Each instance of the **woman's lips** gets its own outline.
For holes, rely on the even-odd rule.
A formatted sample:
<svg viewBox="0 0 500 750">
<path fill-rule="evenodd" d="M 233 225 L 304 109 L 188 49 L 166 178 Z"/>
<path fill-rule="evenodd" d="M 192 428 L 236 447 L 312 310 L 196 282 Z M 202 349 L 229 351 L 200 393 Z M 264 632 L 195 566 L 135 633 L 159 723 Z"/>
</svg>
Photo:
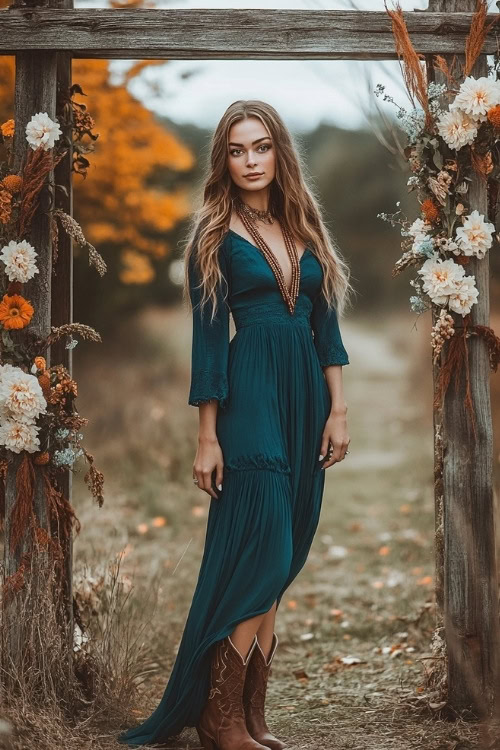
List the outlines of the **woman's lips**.
<svg viewBox="0 0 500 750">
<path fill-rule="evenodd" d="M 255 175 L 248 175 L 247 174 L 246 179 L 253 180 L 259 179 L 264 174 L 257 174 Z"/>
</svg>

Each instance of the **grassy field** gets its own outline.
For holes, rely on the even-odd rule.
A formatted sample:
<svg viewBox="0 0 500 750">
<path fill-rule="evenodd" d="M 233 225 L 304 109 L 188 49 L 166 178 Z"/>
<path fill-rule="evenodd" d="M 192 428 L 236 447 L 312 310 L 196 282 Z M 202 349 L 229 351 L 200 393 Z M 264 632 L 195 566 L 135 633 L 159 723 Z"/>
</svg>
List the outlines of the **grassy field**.
<svg viewBox="0 0 500 750">
<path fill-rule="evenodd" d="M 477 724 L 443 720 L 427 679 L 434 663 L 430 643 L 435 621 L 433 590 L 434 581 L 431 381 L 428 318 L 415 327 L 413 314 L 375 320 L 350 320 L 343 325 L 343 336 L 352 363 L 343 369 L 351 445 L 346 460 L 328 469 L 321 521 L 306 565 L 283 598 L 275 626 L 280 640 L 268 689 L 268 723 L 293 749 L 448 750 L 479 747 Z M 115 733 L 149 715 L 159 702 L 168 678 L 196 582 L 202 552 L 209 498 L 191 483 L 198 420 L 197 409 L 187 405 L 190 358 L 190 326 L 187 312 L 148 310 L 131 329 L 101 347 L 94 345 L 90 357 L 75 366 L 81 413 L 90 418 L 86 445 L 105 474 L 105 504 L 99 509 L 88 496 L 80 474 L 74 479 L 74 504 L 83 529 L 75 542 L 75 590 L 94 640 L 109 670 L 106 702 L 69 731 L 64 746 L 83 749 L 117 747 Z M 171 747 L 198 748 L 197 734 L 189 728 Z M 34 734 L 37 748 L 54 747 L 49 732 Z"/>
</svg>

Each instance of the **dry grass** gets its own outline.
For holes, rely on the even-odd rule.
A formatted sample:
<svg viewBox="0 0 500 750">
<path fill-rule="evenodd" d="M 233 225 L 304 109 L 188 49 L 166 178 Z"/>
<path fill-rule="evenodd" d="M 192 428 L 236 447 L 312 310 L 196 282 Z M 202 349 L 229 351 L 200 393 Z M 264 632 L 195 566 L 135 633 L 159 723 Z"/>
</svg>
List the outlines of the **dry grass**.
<svg viewBox="0 0 500 750">
<path fill-rule="evenodd" d="M 434 630 L 432 436 L 429 330 L 424 322 L 412 330 L 414 316 L 403 314 L 396 319 L 348 322 L 343 329 L 352 360 L 344 375 L 352 449 L 346 460 L 328 470 L 321 522 L 306 565 L 283 598 L 276 624 L 280 641 L 269 686 L 268 717 L 273 730 L 295 749 L 452 750 L 481 747 L 477 723 L 445 720 L 437 707 L 439 695 L 431 690 L 427 677 L 434 661 L 429 644 Z M 185 313 L 150 311 L 130 330 L 77 367 L 81 410 L 91 418 L 88 444 L 105 473 L 105 504 L 98 509 L 89 498 L 81 476 L 75 478 L 75 506 L 83 528 L 75 543 L 75 591 L 92 638 L 81 648 L 92 655 L 93 672 L 79 675 L 88 692 L 78 714 L 70 717 L 48 696 L 40 703 L 25 695 L 3 712 L 18 728 L 19 737 L 11 748 L 117 749 L 116 733 L 149 715 L 163 694 L 192 596 L 203 549 L 208 500 L 190 481 L 196 441 L 197 410 L 187 405 L 189 366 L 189 324 Z M 180 749 L 198 747 L 195 731 L 188 729 L 169 744 Z"/>
</svg>

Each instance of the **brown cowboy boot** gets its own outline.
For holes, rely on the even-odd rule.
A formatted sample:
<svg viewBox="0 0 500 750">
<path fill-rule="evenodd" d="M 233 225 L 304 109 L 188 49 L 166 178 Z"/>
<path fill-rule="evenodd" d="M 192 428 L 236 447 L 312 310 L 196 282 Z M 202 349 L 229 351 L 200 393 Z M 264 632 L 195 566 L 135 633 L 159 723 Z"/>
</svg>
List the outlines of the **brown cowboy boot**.
<svg viewBox="0 0 500 750">
<path fill-rule="evenodd" d="M 249 662 L 243 696 L 243 703 L 246 716 L 246 722 L 248 730 L 252 737 L 263 745 L 274 750 L 284 750 L 287 746 L 272 734 L 267 726 L 264 713 L 267 684 L 272 661 L 278 644 L 278 637 L 274 632 L 270 655 L 267 662 L 258 642 L 251 655 Z"/>
<path fill-rule="evenodd" d="M 196 728 L 203 750 L 266 750 L 268 749 L 251 738 L 246 727 L 242 696 L 248 664 L 257 642 L 255 636 L 246 659 L 237 650 L 229 636 L 216 643 L 211 665 L 211 689 Z"/>
</svg>

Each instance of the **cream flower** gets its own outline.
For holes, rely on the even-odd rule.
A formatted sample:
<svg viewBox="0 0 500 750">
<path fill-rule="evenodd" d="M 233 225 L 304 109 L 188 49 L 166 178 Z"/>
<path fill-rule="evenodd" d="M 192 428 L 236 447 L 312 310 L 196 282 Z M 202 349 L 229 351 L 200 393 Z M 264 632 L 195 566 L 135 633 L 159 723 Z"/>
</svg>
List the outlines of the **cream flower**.
<svg viewBox="0 0 500 750">
<path fill-rule="evenodd" d="M 473 142 L 477 134 L 477 126 L 476 122 L 460 109 L 456 109 L 443 113 L 437 121 L 438 132 L 451 149 L 459 150 L 464 146 Z"/>
<path fill-rule="evenodd" d="M 0 252 L 0 258 L 5 264 L 5 271 L 10 281 L 16 280 L 24 283 L 34 276 L 40 270 L 36 267 L 35 258 L 37 254 L 34 248 L 25 240 L 18 242 L 11 240 L 8 244 L 3 247 Z"/>
<path fill-rule="evenodd" d="M 449 309 L 464 316 L 470 312 L 472 305 L 476 303 L 479 292 L 475 284 L 475 276 L 465 276 L 455 282 L 453 291 L 449 296 Z"/>
<path fill-rule="evenodd" d="M 12 373 L 17 374 L 21 369 L 8 363 L 5 364 L 0 366 L 0 382 L 3 377 L 7 374 Z M 6 405 L 4 400 L 0 398 L 0 421 L 13 417 Z"/>
<path fill-rule="evenodd" d="M 407 231 L 417 240 L 421 240 L 425 238 L 427 234 L 431 229 L 431 224 L 427 222 L 420 218 L 417 218 L 412 224 Z"/>
<path fill-rule="evenodd" d="M 40 112 L 32 116 L 26 127 L 26 134 L 27 140 L 32 149 L 35 150 L 41 145 L 45 151 L 53 147 L 55 142 L 62 133 L 58 123 L 51 120 L 47 113 Z"/>
<path fill-rule="evenodd" d="M 442 260 L 437 253 L 424 262 L 418 272 L 422 277 L 423 285 L 423 289 L 429 296 L 433 303 L 441 305 L 447 303 L 448 297 L 455 290 L 455 282 L 462 278 L 465 274 L 464 268 L 450 259 Z"/>
<path fill-rule="evenodd" d="M 495 227 L 493 223 L 485 222 L 485 217 L 476 210 L 473 210 L 464 220 L 462 227 L 458 227 L 456 231 L 456 238 L 462 254 L 469 256 L 475 256 L 480 259 L 484 258 L 486 251 L 492 246 L 493 240 L 492 236 L 495 231 Z"/>
<path fill-rule="evenodd" d="M 23 371 L 19 368 L 13 368 L 2 372 L 0 379 L 0 402 L 2 410 L 6 410 L 14 419 L 27 423 L 33 422 L 40 413 L 45 413 L 47 403 L 37 378 L 30 374 Z"/>
<path fill-rule="evenodd" d="M 486 120 L 488 110 L 500 103 L 500 83 L 491 78 L 485 77 L 474 78 L 473 76 L 467 76 L 461 85 L 458 93 L 454 100 L 449 106 L 450 110 L 460 109 L 475 120 L 481 122 Z"/>
<path fill-rule="evenodd" d="M 40 447 L 37 434 L 40 428 L 33 424 L 29 424 L 12 419 L 8 419 L 0 425 L 0 444 L 4 446 L 15 453 L 19 453 L 23 450 L 32 453 L 38 451 Z"/>
</svg>

